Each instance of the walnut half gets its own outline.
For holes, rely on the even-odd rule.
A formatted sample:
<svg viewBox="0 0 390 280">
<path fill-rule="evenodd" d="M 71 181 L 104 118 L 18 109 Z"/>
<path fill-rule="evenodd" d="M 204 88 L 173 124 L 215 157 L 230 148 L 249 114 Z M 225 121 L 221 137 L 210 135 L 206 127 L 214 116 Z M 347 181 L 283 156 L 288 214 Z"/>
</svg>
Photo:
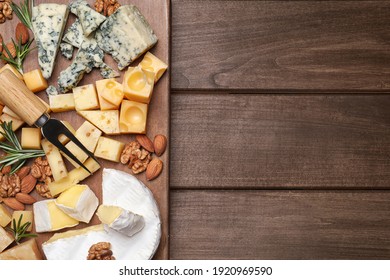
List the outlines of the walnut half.
<svg viewBox="0 0 390 280">
<path fill-rule="evenodd" d="M 128 167 L 131 168 L 134 174 L 138 174 L 146 170 L 147 167 L 152 157 L 150 152 L 143 148 L 141 146 L 137 141 L 133 141 L 127 144 L 126 144 L 120 159 L 122 164 L 128 164 Z"/>
<path fill-rule="evenodd" d="M 113 253 L 110 248 L 111 248 L 111 244 L 108 242 L 100 242 L 91 246 L 88 252 L 87 260 L 115 260 L 115 258 L 113 255 Z"/>
</svg>

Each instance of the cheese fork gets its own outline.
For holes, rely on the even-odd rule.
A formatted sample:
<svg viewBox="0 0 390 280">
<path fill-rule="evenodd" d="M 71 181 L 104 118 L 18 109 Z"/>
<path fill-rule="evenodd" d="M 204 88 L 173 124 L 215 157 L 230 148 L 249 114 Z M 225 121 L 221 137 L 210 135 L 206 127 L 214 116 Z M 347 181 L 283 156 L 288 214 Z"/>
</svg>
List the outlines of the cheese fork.
<svg viewBox="0 0 390 280">
<path fill-rule="evenodd" d="M 47 112 L 46 106 L 36 97 L 34 93 L 30 91 L 22 81 L 16 77 L 17 76 L 7 69 L 0 74 L 0 100 L 30 126 L 34 126 L 41 128 L 41 132 L 44 137 L 55 146 L 82 167 L 88 172 L 91 173 L 86 166 L 61 143 L 57 138 L 62 134 L 66 136 L 80 148 L 90 157 L 97 161 L 93 153 L 88 150 L 66 127 L 62 122 L 56 119 L 52 119 Z"/>
</svg>

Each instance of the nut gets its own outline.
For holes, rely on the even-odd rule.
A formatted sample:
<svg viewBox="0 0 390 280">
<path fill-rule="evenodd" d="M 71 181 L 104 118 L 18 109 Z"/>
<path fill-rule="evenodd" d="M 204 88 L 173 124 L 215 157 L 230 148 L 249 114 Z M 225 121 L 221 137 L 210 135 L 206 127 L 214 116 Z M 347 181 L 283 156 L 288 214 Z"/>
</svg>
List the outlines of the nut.
<svg viewBox="0 0 390 280">
<path fill-rule="evenodd" d="M 8 53 L 7 50 L 7 48 L 12 58 L 15 58 L 16 56 L 16 51 L 15 46 L 13 42 L 10 42 L 6 44 L 6 48 L 3 52 L 3 53 L 6 58 L 10 58 Z"/>
<path fill-rule="evenodd" d="M 37 157 L 31 167 L 31 175 L 38 179 L 37 180 L 42 182 L 46 180 L 46 178 L 52 176 L 52 172 L 47 160 L 48 159 L 44 159 L 41 157 Z"/>
<path fill-rule="evenodd" d="M 164 135 L 158 134 L 160 135 L 156 135 L 153 142 L 154 148 L 154 152 L 155 152 L 157 156 L 161 156 L 165 151 L 167 146 L 167 139 Z"/>
<path fill-rule="evenodd" d="M 9 207 L 14 210 L 23 211 L 25 209 L 25 205 L 17 200 L 13 197 L 9 198 L 4 198 L 3 200 L 4 204 L 8 206 Z"/>
<path fill-rule="evenodd" d="M 29 33 L 27 28 L 23 23 L 19 22 L 16 27 L 15 32 L 15 37 L 18 43 L 20 39 L 20 41 L 23 45 L 27 43 L 29 39 Z"/>
<path fill-rule="evenodd" d="M 30 205 L 36 202 L 37 200 L 35 198 L 28 194 L 24 193 L 17 193 L 15 197 L 18 201 L 24 204 Z"/>
<path fill-rule="evenodd" d="M 91 246 L 88 252 L 87 260 L 115 260 L 115 257 L 113 257 L 113 252 L 109 249 L 111 248 L 111 244 L 108 242 L 100 242 Z"/>
<path fill-rule="evenodd" d="M 32 169 L 28 166 L 23 166 L 23 167 L 19 169 L 16 173 L 19 177 L 21 181 L 22 180 L 30 173 L 30 169 Z"/>
<path fill-rule="evenodd" d="M 36 186 L 37 180 L 34 176 L 30 174 L 26 176 L 21 180 L 21 192 L 27 194 L 31 192 L 34 188 Z"/>
<path fill-rule="evenodd" d="M 2 52 L 3 48 L 2 43 L 3 45 L 3 39 L 1 33 L 0 35 L 0 54 Z"/>
<path fill-rule="evenodd" d="M 154 147 L 152 141 L 145 135 L 136 135 L 136 139 L 140 144 L 140 145 L 148 151 L 153 153 L 154 151 Z"/>
<path fill-rule="evenodd" d="M 10 197 L 14 197 L 15 195 L 21 191 L 21 185 L 19 177 L 15 174 L 10 175 L 8 174 L 4 174 L 0 173 L 0 196 L 4 198 Z"/>
<path fill-rule="evenodd" d="M 45 198 L 53 198 L 48 187 L 48 185 L 51 181 L 51 178 L 49 177 L 47 177 L 44 182 L 40 183 L 39 183 L 35 186 L 37 193 L 41 196 Z"/>
<path fill-rule="evenodd" d="M 146 179 L 149 181 L 153 180 L 158 177 L 161 173 L 163 168 L 163 163 L 160 159 L 156 158 L 155 158 L 153 159 L 152 159 L 147 167 L 146 172 Z"/>
<path fill-rule="evenodd" d="M 11 170 L 11 165 L 6 165 L 8 166 L 4 166 L 1 170 L 1 173 L 4 174 L 9 174 Z"/>
</svg>

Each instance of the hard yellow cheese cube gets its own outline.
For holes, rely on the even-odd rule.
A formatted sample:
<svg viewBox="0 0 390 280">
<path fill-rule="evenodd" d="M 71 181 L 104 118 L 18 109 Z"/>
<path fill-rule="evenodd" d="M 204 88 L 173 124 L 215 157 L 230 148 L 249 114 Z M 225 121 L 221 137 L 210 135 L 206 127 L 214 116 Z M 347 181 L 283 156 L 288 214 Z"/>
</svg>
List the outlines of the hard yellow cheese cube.
<svg viewBox="0 0 390 280">
<path fill-rule="evenodd" d="M 0 252 L 1 252 L 9 246 L 14 240 L 14 239 L 10 233 L 6 231 L 3 227 L 0 227 Z M 1 253 L 0 255 L 1 257 Z"/>
<path fill-rule="evenodd" d="M 0 117 L 0 121 L 3 122 L 11 122 L 12 120 L 12 130 L 15 131 L 19 129 L 24 123 L 22 120 L 15 118 L 7 114 L 2 114 Z"/>
<path fill-rule="evenodd" d="M 110 81 L 105 84 L 105 86 L 102 91 L 101 96 L 104 100 L 113 104 L 118 107 L 119 107 L 124 97 L 123 88 L 122 84 L 119 83 L 115 81 Z"/>
<path fill-rule="evenodd" d="M 143 60 L 139 64 L 143 70 L 146 70 L 154 73 L 155 75 L 154 81 L 155 83 L 159 80 L 166 70 L 168 66 L 167 65 L 167 64 L 162 61 L 150 52 L 147 52 L 144 56 Z"/>
<path fill-rule="evenodd" d="M 134 133 L 145 134 L 146 132 L 147 115 L 148 109 L 148 105 L 143 103 L 135 102 L 133 101 L 123 100 L 120 113 L 120 133 Z"/>
<path fill-rule="evenodd" d="M 44 90 L 48 87 L 48 84 L 45 78 L 44 78 L 40 69 L 36 69 L 34 70 L 23 74 L 24 81 L 28 89 L 35 93 Z"/>
<path fill-rule="evenodd" d="M 21 225 L 22 225 L 28 222 L 30 223 L 29 227 L 27 227 L 26 231 L 29 232 L 32 230 L 33 218 L 33 212 L 31 211 L 26 211 L 14 211 L 12 217 L 13 221 L 14 219 L 17 225 L 21 216 Z M 12 229 L 13 228 L 13 224 L 11 224 Z"/>
<path fill-rule="evenodd" d="M 0 254 L 0 260 L 43 260 L 43 257 L 40 251 L 36 242 L 35 238 L 32 238 L 22 243 L 7 250 Z"/>
<path fill-rule="evenodd" d="M 53 177 L 55 181 L 57 181 L 67 176 L 68 174 L 66 167 L 60 152 L 59 149 L 47 140 L 43 139 L 41 142 L 42 148 L 44 151 L 46 155 L 50 168 L 51 168 Z"/>
<path fill-rule="evenodd" d="M 73 89 L 74 99 L 75 103 L 75 107 L 77 111 L 88 110 L 98 109 L 99 107 L 99 103 L 97 97 L 95 86 L 93 84 L 89 84 L 89 85 L 80 86 Z"/>
<path fill-rule="evenodd" d="M 4 106 L 3 111 L 2 109 L 2 113 L 6 114 L 16 119 L 20 120 L 22 119 L 7 106 Z"/>
<path fill-rule="evenodd" d="M 58 138 L 59 141 L 64 145 L 70 141 L 70 139 L 66 136 L 63 134 L 61 134 Z M 68 121 L 62 121 L 62 122 L 69 130 L 72 134 L 75 134 L 75 130 L 72 126 Z"/>
<path fill-rule="evenodd" d="M 114 110 L 119 109 L 119 105 L 115 105 L 107 101 L 102 97 L 102 93 L 107 83 L 114 82 L 115 82 L 115 79 L 111 78 L 113 79 L 105 79 L 96 81 L 96 89 L 97 91 L 100 108 L 100 110 Z"/>
<path fill-rule="evenodd" d="M 102 111 L 95 110 L 91 111 L 78 111 L 79 114 L 87 120 L 93 124 L 106 134 L 111 135 L 113 135 L 120 134 L 119 125 L 119 111 L 117 110 L 112 110 Z"/>
<path fill-rule="evenodd" d="M 124 144 L 125 143 L 105 137 L 100 137 L 95 152 L 95 156 L 101 158 L 115 162 L 119 162 L 121 154 L 124 148 Z"/>
<path fill-rule="evenodd" d="M 23 80 L 23 77 L 21 73 L 15 68 L 11 65 L 9 64 L 4 65 L 0 70 L 0 74 L 1 73 L 7 69 L 11 71 L 15 76 L 21 80 Z"/>
<path fill-rule="evenodd" d="M 61 112 L 70 111 L 75 109 L 75 104 L 74 95 L 70 93 L 71 94 L 68 94 L 50 95 L 49 98 L 50 108 L 52 112 Z"/>
<path fill-rule="evenodd" d="M 123 83 L 123 90 L 126 98 L 130 100 L 149 104 L 152 95 L 154 84 L 154 80 L 155 74 L 152 72 L 144 70 L 139 66 L 135 67 L 129 67 L 124 76 Z"/>
<path fill-rule="evenodd" d="M 21 144 L 22 148 L 27 149 L 40 149 L 41 147 L 41 136 L 42 136 L 40 128 L 34 128 L 24 127 L 23 129 L 22 127 L 21 140 Z"/>
<path fill-rule="evenodd" d="M 11 215 L 7 209 L 1 204 L 0 205 L 0 226 L 3 227 L 7 226 L 11 221 Z"/>
</svg>

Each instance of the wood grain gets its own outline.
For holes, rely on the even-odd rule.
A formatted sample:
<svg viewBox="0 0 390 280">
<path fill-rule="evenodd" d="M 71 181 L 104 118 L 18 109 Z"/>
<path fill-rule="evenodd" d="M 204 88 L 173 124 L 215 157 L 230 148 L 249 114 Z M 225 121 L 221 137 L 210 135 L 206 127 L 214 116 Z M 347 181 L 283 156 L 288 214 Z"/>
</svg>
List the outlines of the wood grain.
<svg viewBox="0 0 390 280">
<path fill-rule="evenodd" d="M 390 192 L 342 192 L 258 191 L 204 191 L 192 190 L 188 191 L 171 191 L 171 259 L 390 259 L 390 238 L 388 232 L 390 225 L 389 217 L 390 213 Z"/>
<path fill-rule="evenodd" d="M 176 89 L 215 89 L 238 90 L 258 92 L 360 92 L 388 92 L 390 88 L 390 37 L 389 33 L 390 1 L 221 1 L 173 0 L 172 11 L 173 31 L 172 60 L 173 64 L 172 87 Z"/>
<path fill-rule="evenodd" d="M 178 93 L 172 95 L 172 126 L 171 187 L 176 188 L 248 188 L 271 189 L 373 189 L 390 187 L 390 95 L 272 95 L 232 94 Z"/>
</svg>

